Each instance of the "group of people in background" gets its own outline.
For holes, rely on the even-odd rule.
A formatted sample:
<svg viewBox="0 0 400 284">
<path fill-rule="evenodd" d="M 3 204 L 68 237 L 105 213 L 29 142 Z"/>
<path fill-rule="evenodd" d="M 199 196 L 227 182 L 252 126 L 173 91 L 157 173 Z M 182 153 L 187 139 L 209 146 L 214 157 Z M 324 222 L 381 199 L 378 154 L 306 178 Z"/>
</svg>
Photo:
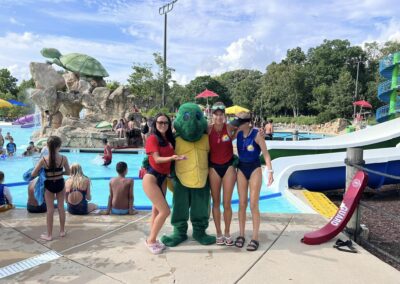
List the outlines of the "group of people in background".
<svg viewBox="0 0 400 284">
<path fill-rule="evenodd" d="M 14 140 L 9 131 L 6 135 L 5 138 L 2 134 L 2 130 L 0 127 L 0 155 L 4 155 L 5 154 L 8 156 L 13 156 L 16 154 L 17 148 L 16 143 L 15 145 Z M 4 149 L 4 145 L 7 139 L 8 142 Z"/>
<path fill-rule="evenodd" d="M 250 207 L 253 224 L 253 232 L 250 241 L 247 245 L 247 251 L 256 251 L 259 246 L 259 237 L 260 215 L 258 204 L 262 182 L 262 170 L 259 155 L 263 154 L 266 164 L 266 169 L 269 186 L 273 181 L 273 173 L 271 161 L 265 142 L 264 129 L 260 130 L 253 127 L 250 113 L 239 113 L 233 122 L 228 124 L 225 114 L 225 105 L 219 101 L 211 107 L 212 121 L 208 128 L 210 150 L 209 161 L 209 179 L 213 203 L 212 212 L 217 234 L 216 245 L 235 246 L 239 248 L 244 247 L 246 241 L 245 236 L 246 213 L 249 191 L 250 193 Z M 158 114 L 153 121 L 152 133 L 147 139 L 145 147 L 149 160 L 149 165 L 143 179 L 143 189 L 153 205 L 150 227 L 150 231 L 145 244 L 152 254 L 159 254 L 165 249 L 165 245 L 156 239 L 166 219 L 170 215 L 170 210 L 165 199 L 167 183 L 167 177 L 170 172 L 172 162 L 178 163 L 187 157 L 174 154 L 175 142 L 171 120 L 167 114 Z M 239 235 L 235 239 L 231 236 L 230 229 L 232 214 L 231 202 L 234 187 L 237 182 L 239 199 L 239 224 L 240 230 Z M 238 162 L 237 170 L 234 165 L 235 161 L 232 140 L 237 139 Z M 224 228 L 222 232 L 220 204 L 222 197 Z"/>
</svg>

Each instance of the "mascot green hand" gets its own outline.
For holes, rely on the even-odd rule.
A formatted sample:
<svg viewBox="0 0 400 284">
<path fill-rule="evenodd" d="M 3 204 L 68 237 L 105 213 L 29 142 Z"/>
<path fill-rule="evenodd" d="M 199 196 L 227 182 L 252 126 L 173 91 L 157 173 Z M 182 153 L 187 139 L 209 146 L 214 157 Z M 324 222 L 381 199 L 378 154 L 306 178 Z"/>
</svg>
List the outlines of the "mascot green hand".
<svg viewBox="0 0 400 284">
<path fill-rule="evenodd" d="M 189 216 L 192 223 L 193 231 L 193 238 L 200 243 L 204 245 L 214 244 L 216 240 L 214 236 L 207 235 L 206 232 L 209 222 L 210 202 L 210 188 L 208 182 L 208 160 L 209 144 L 207 132 L 207 122 L 198 106 L 193 103 L 184 103 L 179 109 L 174 125 L 177 135 L 176 140 L 175 153 L 178 155 L 184 155 L 187 159 L 175 162 L 175 176 L 173 180 L 174 187 L 173 202 L 171 218 L 171 223 L 174 229 L 173 234 L 168 236 L 163 236 L 161 240 L 165 245 L 172 247 L 179 244 L 187 239 L 187 233 Z"/>
</svg>

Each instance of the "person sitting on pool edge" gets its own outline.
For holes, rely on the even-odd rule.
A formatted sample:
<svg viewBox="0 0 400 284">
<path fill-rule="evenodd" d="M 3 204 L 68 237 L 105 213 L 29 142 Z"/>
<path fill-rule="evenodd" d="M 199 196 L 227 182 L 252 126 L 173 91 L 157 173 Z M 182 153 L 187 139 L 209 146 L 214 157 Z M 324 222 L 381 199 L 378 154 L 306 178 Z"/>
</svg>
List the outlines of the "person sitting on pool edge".
<svg viewBox="0 0 400 284">
<path fill-rule="evenodd" d="M 29 182 L 28 188 L 28 192 L 27 211 L 30 213 L 45 213 L 47 210 L 46 204 L 44 201 L 40 206 L 39 204 L 35 197 L 35 187 L 37 182 L 39 178 L 36 178 Z M 44 194 L 43 196 L 43 201 L 44 199 Z"/>
<path fill-rule="evenodd" d="M 111 164 L 112 162 L 112 151 L 111 147 L 108 143 L 108 142 L 107 138 L 103 138 L 102 141 L 104 145 L 104 156 L 102 157 L 104 161 L 104 162 L 103 166 L 107 166 Z"/>
<path fill-rule="evenodd" d="M 71 171 L 70 176 L 66 182 L 65 186 L 66 190 L 67 209 L 70 214 L 77 215 L 86 215 L 98 208 L 97 205 L 93 203 L 88 203 L 91 199 L 90 179 L 84 175 L 82 169 L 80 165 L 76 163 L 71 165 L 70 170 Z"/>
<path fill-rule="evenodd" d="M 137 213 L 137 211 L 133 209 L 133 202 L 134 198 L 133 193 L 133 185 L 134 187 L 133 179 L 126 178 L 128 170 L 127 164 L 124 162 L 118 162 L 116 166 L 116 170 L 118 174 L 118 177 L 111 179 L 109 184 L 110 192 L 106 214 L 126 215 L 128 214 L 132 215 Z"/>
<path fill-rule="evenodd" d="M 1 170 L 0 173 L 0 212 L 6 211 L 15 207 L 13 206 L 12 201 L 12 197 L 9 188 L 4 185 L 3 183 L 5 176 L 3 172 Z"/>
</svg>

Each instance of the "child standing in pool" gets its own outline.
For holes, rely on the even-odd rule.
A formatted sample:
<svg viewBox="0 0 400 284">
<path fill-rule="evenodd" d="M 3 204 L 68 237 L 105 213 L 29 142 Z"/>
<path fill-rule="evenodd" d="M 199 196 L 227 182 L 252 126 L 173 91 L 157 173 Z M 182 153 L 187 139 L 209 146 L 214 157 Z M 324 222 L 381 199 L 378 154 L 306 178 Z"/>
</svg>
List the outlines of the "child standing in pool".
<svg viewBox="0 0 400 284">
<path fill-rule="evenodd" d="M 126 177 L 128 170 L 127 164 L 124 162 L 118 162 L 116 166 L 116 170 L 118 174 L 118 177 L 111 179 L 110 184 L 109 182 L 110 192 L 108 206 L 106 214 L 126 215 L 128 214 L 132 215 L 138 212 L 133 209 L 133 202 L 134 198 L 133 193 L 133 188 L 134 184 L 132 179 Z"/>
</svg>

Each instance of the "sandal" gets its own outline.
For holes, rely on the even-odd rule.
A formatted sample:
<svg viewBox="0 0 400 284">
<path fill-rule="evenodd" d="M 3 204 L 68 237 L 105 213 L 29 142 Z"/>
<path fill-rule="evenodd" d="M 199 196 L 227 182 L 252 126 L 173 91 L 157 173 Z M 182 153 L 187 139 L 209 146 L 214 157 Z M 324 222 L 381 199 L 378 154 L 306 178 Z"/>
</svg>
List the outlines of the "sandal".
<svg viewBox="0 0 400 284">
<path fill-rule="evenodd" d="M 246 251 L 256 251 L 258 249 L 259 245 L 259 241 L 255 240 L 251 240 L 246 249 L 248 250 Z"/>
<path fill-rule="evenodd" d="M 233 246 L 234 244 L 232 237 L 233 236 L 228 236 L 230 237 L 225 236 L 225 240 L 224 242 L 226 246 Z"/>
<path fill-rule="evenodd" d="M 219 245 L 224 245 L 225 243 L 225 237 L 221 235 L 222 236 L 217 236 L 216 239 L 216 244 Z"/>
<path fill-rule="evenodd" d="M 243 248 L 245 242 L 245 238 L 241 236 L 240 236 L 236 238 L 235 242 L 235 246 L 239 248 Z"/>
<path fill-rule="evenodd" d="M 156 255 L 162 253 L 163 249 L 164 248 L 161 248 L 157 242 L 156 242 L 152 244 L 147 243 L 147 240 L 145 240 L 145 244 L 151 253 Z"/>
<path fill-rule="evenodd" d="M 339 250 L 340 251 L 348 252 L 352 253 L 356 253 L 358 252 L 357 250 L 353 245 L 351 240 L 343 241 L 340 239 L 338 239 L 333 247 Z M 343 248 L 346 247 L 348 248 Z"/>
</svg>

